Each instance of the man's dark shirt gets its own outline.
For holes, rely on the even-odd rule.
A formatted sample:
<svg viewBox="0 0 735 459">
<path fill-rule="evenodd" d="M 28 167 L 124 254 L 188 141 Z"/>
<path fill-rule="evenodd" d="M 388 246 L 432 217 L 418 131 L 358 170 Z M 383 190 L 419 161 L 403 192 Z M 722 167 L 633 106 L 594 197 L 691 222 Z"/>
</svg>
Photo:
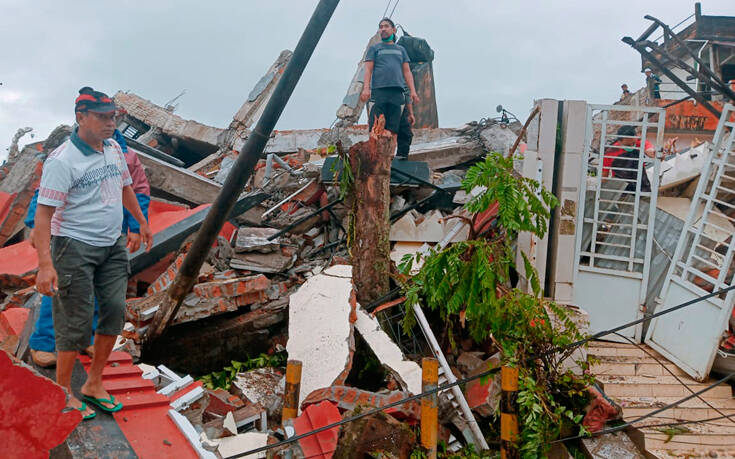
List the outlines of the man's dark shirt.
<svg viewBox="0 0 735 459">
<path fill-rule="evenodd" d="M 371 83 L 371 89 L 387 88 L 394 87 L 402 88 L 406 86 L 403 75 L 403 63 L 410 62 L 407 52 L 403 46 L 390 43 L 378 43 L 369 47 L 365 61 L 374 61 Z"/>
</svg>

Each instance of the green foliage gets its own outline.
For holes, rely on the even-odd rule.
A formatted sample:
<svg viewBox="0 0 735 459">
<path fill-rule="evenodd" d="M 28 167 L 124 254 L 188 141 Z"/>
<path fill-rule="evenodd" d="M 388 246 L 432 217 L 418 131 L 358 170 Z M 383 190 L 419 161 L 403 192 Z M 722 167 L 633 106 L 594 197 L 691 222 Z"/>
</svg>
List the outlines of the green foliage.
<svg viewBox="0 0 735 459">
<path fill-rule="evenodd" d="M 483 187 L 484 191 L 473 198 L 465 205 L 466 209 L 473 213 L 481 212 L 497 201 L 499 205 L 498 221 L 501 227 L 511 234 L 515 234 L 522 231 L 530 231 L 542 238 L 547 230 L 547 221 L 550 215 L 549 210 L 559 204 L 557 198 L 533 179 L 519 176 L 513 171 L 513 157 L 506 158 L 496 152 L 491 152 L 486 157 L 485 161 L 477 164 L 469 169 L 462 184 L 463 189 L 468 193 L 477 187 Z"/>
<path fill-rule="evenodd" d="M 230 366 L 226 366 L 223 370 L 210 373 L 199 378 L 203 383 L 204 387 L 211 389 L 221 388 L 227 390 L 229 390 L 233 381 L 238 373 L 266 367 L 281 367 L 285 365 L 287 360 L 287 356 L 285 352 L 281 352 L 271 355 L 261 353 L 258 357 L 249 358 L 243 362 L 232 360 Z"/>
<path fill-rule="evenodd" d="M 540 237 L 546 233 L 550 209 L 557 205 L 557 199 L 535 181 L 516 175 L 513 170 L 513 160 L 491 152 L 483 162 L 470 168 L 462 185 L 467 192 L 481 186 L 483 191 L 466 204 L 466 209 L 473 213 L 483 212 L 497 201 L 499 230 L 491 238 L 458 242 L 442 250 L 435 250 L 424 256 L 405 256 L 399 266 L 400 278 L 406 300 L 406 317 L 403 324 L 406 333 L 415 325 L 411 305 L 421 303 L 438 312 L 451 337 L 453 328 L 466 328 L 471 338 L 479 344 L 491 340 L 502 352 L 504 364 L 519 367 L 520 377 L 518 399 L 520 427 L 520 448 L 524 458 L 543 457 L 548 450 L 550 441 L 558 437 L 563 426 L 581 428 L 582 413 L 587 401 L 586 387 L 592 382 L 591 377 L 579 377 L 562 369 L 560 363 L 574 351 L 552 352 L 584 338 L 565 309 L 543 299 L 540 283 L 536 272 L 528 258 L 523 254 L 524 269 L 530 289 L 529 293 L 509 287 L 510 269 L 514 267 L 513 239 L 520 231 L 529 231 Z M 423 259 L 423 265 L 417 275 L 409 276 L 414 264 Z M 586 362 L 577 362 L 583 369 L 588 367 Z"/>
</svg>

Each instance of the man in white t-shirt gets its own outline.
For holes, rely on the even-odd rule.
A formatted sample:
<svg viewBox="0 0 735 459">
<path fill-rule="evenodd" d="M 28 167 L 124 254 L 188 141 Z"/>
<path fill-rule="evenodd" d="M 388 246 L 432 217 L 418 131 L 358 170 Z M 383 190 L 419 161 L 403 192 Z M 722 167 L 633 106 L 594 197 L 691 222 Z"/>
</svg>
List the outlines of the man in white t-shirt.
<svg viewBox="0 0 735 459">
<path fill-rule="evenodd" d="M 125 301 L 128 273 L 128 262 L 125 236 L 120 234 L 124 206 L 140 224 L 140 235 L 148 250 L 152 243 L 152 234 L 131 186 L 132 181 L 120 146 L 113 140 L 115 105 L 108 96 L 89 87 L 83 87 L 74 103 L 77 126 L 70 138 L 50 154 L 44 165 L 39 191 L 33 242 L 38 253 L 39 263 L 36 285 L 40 294 L 53 296 L 53 317 L 57 353 L 56 382 L 68 390 L 70 397 L 69 406 L 81 411 L 84 419 L 91 419 L 96 413 L 87 406 L 88 402 L 107 412 L 117 412 L 123 407 L 102 386 L 102 372 L 124 323 Z M 71 388 L 71 375 L 78 352 L 88 346 L 91 338 L 95 295 L 99 302 L 99 313 L 94 343 L 94 355 L 86 382 L 81 389 L 84 402 L 74 397 Z"/>
</svg>

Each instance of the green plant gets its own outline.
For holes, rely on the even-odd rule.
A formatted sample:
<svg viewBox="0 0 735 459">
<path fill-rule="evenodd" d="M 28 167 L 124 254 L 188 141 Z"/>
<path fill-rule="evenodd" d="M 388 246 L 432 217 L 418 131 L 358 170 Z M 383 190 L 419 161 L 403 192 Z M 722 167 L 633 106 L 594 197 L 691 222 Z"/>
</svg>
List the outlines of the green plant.
<svg viewBox="0 0 735 459">
<path fill-rule="evenodd" d="M 419 301 L 437 312 L 445 325 L 451 344 L 455 329 L 465 329 L 474 341 L 480 343 L 491 340 L 502 353 L 504 365 L 517 366 L 520 374 L 518 398 L 520 429 L 519 446 L 525 458 L 543 457 L 551 440 L 558 437 L 563 426 L 574 426 L 581 430 L 582 411 L 587 402 L 586 387 L 592 382 L 591 377 L 577 377 L 560 365 L 574 351 L 554 352 L 584 338 L 565 309 L 543 299 L 540 282 L 533 266 L 523 253 L 522 257 L 529 293 L 510 287 L 510 270 L 516 266 L 512 242 L 518 233 L 528 231 L 541 238 L 546 232 L 551 209 L 558 204 L 557 199 L 537 182 L 520 176 L 513 171 L 513 159 L 491 152 L 484 161 L 470 168 L 462 185 L 467 192 L 475 190 L 476 195 L 464 206 L 472 213 L 482 212 L 498 202 L 498 229 L 488 238 L 455 243 L 441 250 L 434 250 L 427 255 L 405 256 L 399 267 L 398 280 L 402 285 L 406 299 L 406 315 L 403 325 L 405 333 L 411 330 L 415 322 L 411 306 Z M 410 276 L 413 264 L 423 260 L 423 265 L 416 275 Z M 586 362 L 577 362 L 582 368 L 586 368 Z"/>
<path fill-rule="evenodd" d="M 216 371 L 205 375 L 199 378 L 203 383 L 204 387 L 211 389 L 221 388 L 227 390 L 229 390 L 233 381 L 238 373 L 266 367 L 281 367 L 285 365 L 287 358 L 285 351 L 271 355 L 261 353 L 258 357 L 249 358 L 244 362 L 232 360 L 230 366 L 226 366 L 220 371 Z"/>
</svg>

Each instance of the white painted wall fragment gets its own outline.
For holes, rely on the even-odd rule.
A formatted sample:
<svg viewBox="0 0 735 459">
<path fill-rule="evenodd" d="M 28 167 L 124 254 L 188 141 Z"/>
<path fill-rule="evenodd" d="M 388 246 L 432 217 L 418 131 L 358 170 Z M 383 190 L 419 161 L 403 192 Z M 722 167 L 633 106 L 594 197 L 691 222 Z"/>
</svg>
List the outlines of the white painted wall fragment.
<svg viewBox="0 0 735 459">
<path fill-rule="evenodd" d="M 287 348 L 289 359 L 299 360 L 303 363 L 300 396 L 300 400 L 304 399 L 314 390 L 330 386 L 350 368 L 354 344 L 353 327 L 349 319 L 351 311 L 350 298 L 352 290 L 351 273 L 352 267 L 348 265 L 336 265 L 327 269 L 321 274 L 311 277 L 290 297 L 289 316 L 289 337 Z"/>
<path fill-rule="evenodd" d="M 407 390 L 412 393 L 417 394 L 421 392 L 421 378 L 422 370 L 418 364 L 405 358 L 399 348 L 381 328 L 376 318 L 372 317 L 363 308 L 357 307 L 357 321 L 355 325 L 359 334 L 363 337 L 382 364 L 387 369 L 395 376 L 403 390 Z"/>
</svg>

